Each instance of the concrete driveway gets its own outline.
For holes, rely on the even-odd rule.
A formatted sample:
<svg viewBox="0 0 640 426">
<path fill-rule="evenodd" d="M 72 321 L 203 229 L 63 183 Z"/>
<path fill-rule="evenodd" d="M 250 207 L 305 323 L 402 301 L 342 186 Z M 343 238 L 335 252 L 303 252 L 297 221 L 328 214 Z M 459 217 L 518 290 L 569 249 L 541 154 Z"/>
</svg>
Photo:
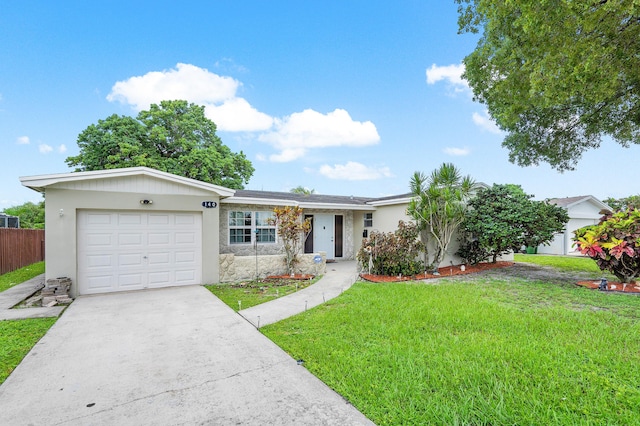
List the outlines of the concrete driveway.
<svg viewBox="0 0 640 426">
<path fill-rule="evenodd" d="M 70 306 L 0 388 L 0 424 L 7 425 L 355 425 L 373 424 L 343 399 L 316 378 L 203 287 L 189 286 L 136 292 L 80 297 Z"/>
</svg>

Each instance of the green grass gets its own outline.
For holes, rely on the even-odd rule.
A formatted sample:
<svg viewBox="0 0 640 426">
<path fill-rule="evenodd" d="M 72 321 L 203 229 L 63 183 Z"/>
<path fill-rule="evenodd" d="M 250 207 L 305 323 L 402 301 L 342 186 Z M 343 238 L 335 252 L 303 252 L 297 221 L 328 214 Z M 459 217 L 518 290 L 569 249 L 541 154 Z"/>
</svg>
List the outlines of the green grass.
<svg viewBox="0 0 640 426">
<path fill-rule="evenodd" d="M 4 291 L 14 286 L 37 276 L 45 272 L 45 262 L 38 262 L 33 264 L 8 273 L 0 275 L 0 292 Z"/>
<path fill-rule="evenodd" d="M 260 329 L 296 359 L 304 359 L 307 368 L 352 403 L 378 425 L 448 424 L 536 425 L 547 424 L 640 424 L 640 297 L 598 292 L 575 286 L 562 286 L 513 278 L 459 282 L 442 280 L 435 284 L 400 283 L 387 284 L 357 283 L 341 296 L 305 313 Z"/>
<path fill-rule="evenodd" d="M 598 267 L 595 261 L 591 258 L 575 256 L 557 256 L 549 255 L 527 254 L 515 254 L 514 259 L 516 262 L 531 263 L 543 266 L 551 266 L 564 271 L 575 272 L 592 272 L 597 274 L 601 274 L 603 273 Z"/>
<path fill-rule="evenodd" d="M 209 290 L 226 304 L 236 311 L 247 308 L 276 299 L 303 289 L 318 281 L 322 277 L 317 277 L 311 280 L 286 280 L 272 281 L 250 281 L 231 284 L 208 285 L 204 286 Z"/>
<path fill-rule="evenodd" d="M 30 319 L 6 321 L 0 321 L 0 384 L 4 382 L 6 379 L 29 351 L 44 335 L 55 322 L 58 318 L 40 318 L 38 319 Z"/>
<path fill-rule="evenodd" d="M 5 321 L 0 321 L 0 384 L 2 384 L 29 351 L 48 330 L 55 322 L 57 318 L 44 318 L 40 319 L 32 319 Z M 0 292 L 8 289 L 14 286 L 44 273 L 45 266 L 45 262 L 39 262 L 5 274 L 0 275 Z"/>
</svg>

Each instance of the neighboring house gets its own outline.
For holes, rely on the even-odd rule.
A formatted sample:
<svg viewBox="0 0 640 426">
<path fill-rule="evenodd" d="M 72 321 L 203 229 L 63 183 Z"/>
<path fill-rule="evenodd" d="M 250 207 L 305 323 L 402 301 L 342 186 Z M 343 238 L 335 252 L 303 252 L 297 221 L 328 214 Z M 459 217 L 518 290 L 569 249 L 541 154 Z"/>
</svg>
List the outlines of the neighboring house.
<svg viewBox="0 0 640 426">
<path fill-rule="evenodd" d="M 569 219 L 564 232 L 556 234 L 552 242 L 547 246 L 542 245 L 538 247 L 537 253 L 541 254 L 574 255 L 580 254 L 573 245 L 573 232 L 582 227 L 598 223 L 603 214 L 601 212 L 603 209 L 610 210 L 610 207 L 598 199 L 590 195 L 586 196 L 581 196 L 549 199 L 549 203 L 562 207 L 567 210 Z"/>
<path fill-rule="evenodd" d="M 19 217 L 7 215 L 3 213 L 0 213 L 0 228 L 20 228 L 20 222 Z"/>
<path fill-rule="evenodd" d="M 75 284 L 71 295 L 100 293 L 179 285 L 226 282 L 284 273 L 283 250 L 275 228 L 270 221 L 275 206 L 299 206 L 312 221 L 312 231 L 305 243 L 299 272 L 322 272 L 327 259 L 355 259 L 363 238 L 372 231 L 391 232 L 396 231 L 399 220 L 409 221 L 406 210 L 412 194 L 378 198 L 241 190 L 235 190 L 143 167 L 24 177 L 20 179 L 23 185 L 45 194 L 46 248 L 46 278 L 69 277 Z M 442 264 L 460 263 L 449 256 Z"/>
</svg>

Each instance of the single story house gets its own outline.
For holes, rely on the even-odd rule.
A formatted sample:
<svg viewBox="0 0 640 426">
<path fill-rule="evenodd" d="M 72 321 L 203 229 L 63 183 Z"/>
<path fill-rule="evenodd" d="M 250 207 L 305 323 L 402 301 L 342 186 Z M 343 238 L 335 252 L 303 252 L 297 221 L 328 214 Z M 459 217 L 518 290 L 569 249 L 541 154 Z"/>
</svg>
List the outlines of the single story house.
<svg viewBox="0 0 640 426">
<path fill-rule="evenodd" d="M 274 226 L 269 221 L 276 206 L 299 206 L 312 222 L 312 231 L 305 243 L 298 271 L 304 273 L 323 273 L 327 260 L 354 260 L 363 240 L 371 231 L 394 232 L 400 220 L 408 221 L 407 208 L 412 194 L 375 198 L 245 190 L 235 190 L 144 167 L 128 168 L 22 177 L 23 185 L 45 194 L 45 220 L 46 278 L 68 277 L 72 279 L 72 296 L 170 286 L 230 282 L 284 273 L 283 249 Z M 459 264 L 460 260 L 450 254 L 441 265 Z M 450 253 L 457 252 L 457 241 L 453 241 Z"/>
<path fill-rule="evenodd" d="M 269 221 L 275 206 L 294 205 L 303 208 L 305 216 L 312 219 L 313 230 L 306 242 L 301 267 L 306 272 L 322 272 L 327 259 L 354 259 L 364 236 L 372 230 L 390 232 L 396 229 L 399 220 L 409 220 L 406 210 L 410 194 L 378 199 L 346 196 L 310 195 L 261 191 L 235 190 L 143 167 L 21 177 L 23 185 L 45 194 L 46 278 L 69 277 L 73 281 L 72 296 L 178 285 L 227 282 L 283 273 L 282 248 L 275 229 Z"/>
<path fill-rule="evenodd" d="M 537 253 L 542 254 L 569 255 L 580 255 L 573 245 L 573 232 L 578 229 L 590 225 L 597 224 L 602 216 L 601 210 L 612 210 L 609 206 L 598 199 L 590 195 L 580 196 L 549 199 L 548 202 L 566 209 L 569 217 L 569 220 L 563 232 L 556 234 L 550 245 L 542 245 L 538 247 Z"/>
</svg>

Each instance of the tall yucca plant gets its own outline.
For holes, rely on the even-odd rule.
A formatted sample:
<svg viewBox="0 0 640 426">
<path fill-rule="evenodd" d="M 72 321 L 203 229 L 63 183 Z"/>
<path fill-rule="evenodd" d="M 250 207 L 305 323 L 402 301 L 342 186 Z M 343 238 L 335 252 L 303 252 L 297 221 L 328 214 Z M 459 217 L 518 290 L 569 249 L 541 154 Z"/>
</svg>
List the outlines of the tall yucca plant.
<svg viewBox="0 0 640 426">
<path fill-rule="evenodd" d="M 410 181 L 410 187 L 413 197 L 408 208 L 408 213 L 415 221 L 420 231 L 421 240 L 427 246 L 431 241 L 434 248 L 432 267 L 437 268 L 444 258 L 452 240 L 464 220 L 467 207 L 467 201 L 473 194 L 478 184 L 468 175 L 463 177 L 455 166 L 451 163 L 443 163 L 440 167 L 427 176 L 421 172 L 415 172 Z M 426 251 L 425 263 L 429 264 L 429 256 Z"/>
</svg>

